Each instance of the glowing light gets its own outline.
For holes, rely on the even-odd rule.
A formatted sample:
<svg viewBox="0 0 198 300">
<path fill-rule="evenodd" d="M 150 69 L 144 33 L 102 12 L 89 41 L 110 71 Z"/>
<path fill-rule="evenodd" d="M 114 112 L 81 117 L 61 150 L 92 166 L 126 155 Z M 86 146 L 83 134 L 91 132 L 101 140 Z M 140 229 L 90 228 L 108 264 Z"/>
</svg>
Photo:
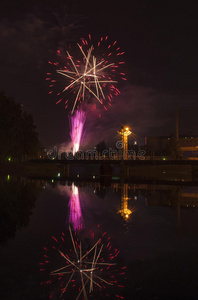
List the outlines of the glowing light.
<svg viewBox="0 0 198 300">
<path fill-rule="evenodd" d="M 73 146 L 73 155 L 75 155 L 75 153 L 79 151 L 81 140 L 83 132 L 83 130 L 86 118 L 86 114 L 85 112 L 81 110 L 76 110 L 73 116 L 72 114 L 69 118 L 70 118 L 70 122 L 71 130 L 70 134 Z"/>
<path fill-rule="evenodd" d="M 10 162 L 12 160 L 11 157 L 8 157 L 8 161 Z"/>
<path fill-rule="evenodd" d="M 127 161 L 128 157 L 128 136 L 131 135 L 132 132 L 130 131 L 128 127 L 124 126 L 122 126 L 120 131 L 117 132 L 121 135 L 122 142 L 123 154 L 123 159 L 126 159 Z"/>
<path fill-rule="evenodd" d="M 74 230 L 81 229 L 83 228 L 83 223 L 84 223 L 82 215 L 80 201 L 78 187 L 75 186 L 73 182 L 72 184 L 72 194 L 68 205 L 69 207 L 69 223 L 72 224 Z"/>
<path fill-rule="evenodd" d="M 116 46 L 117 40 L 110 45 L 106 38 L 101 37 L 100 41 L 94 43 L 93 39 L 91 39 L 89 34 L 89 40 L 81 39 L 81 43 L 77 43 L 77 46 L 72 49 L 74 55 L 66 51 L 57 50 L 58 61 L 53 63 L 49 62 L 50 64 L 55 66 L 57 75 L 60 75 L 60 80 L 55 80 L 51 77 L 53 73 L 47 73 L 47 77 L 46 80 L 49 80 L 50 89 L 50 93 L 52 93 L 54 88 L 62 82 L 64 86 L 61 93 L 59 88 L 59 93 L 56 92 L 57 96 L 67 91 L 74 93 L 74 98 L 70 97 L 70 101 L 72 105 L 71 114 L 79 107 L 83 101 L 90 101 L 91 97 L 104 106 L 104 100 L 109 101 L 107 96 L 118 95 L 120 92 L 115 86 L 120 79 L 126 80 L 125 73 L 118 70 L 124 62 L 118 60 L 125 52 L 118 52 L 120 48 Z M 61 102 L 63 98 L 60 98 L 57 103 Z"/>
<path fill-rule="evenodd" d="M 113 96 L 121 94 L 116 85 L 121 80 L 126 80 L 125 74 L 122 70 L 124 62 L 120 61 L 120 57 L 124 54 L 117 45 L 117 41 L 115 41 L 111 44 L 109 44 L 108 36 L 100 38 L 99 42 L 95 42 L 90 33 L 88 40 L 84 39 L 70 50 L 57 50 L 57 61 L 53 62 L 49 61 L 49 64 L 54 66 L 56 72 L 48 72 L 46 80 L 48 80 L 50 89 L 49 94 L 55 93 L 58 97 L 57 104 L 63 101 L 65 104 L 65 109 L 68 108 L 70 112 L 71 130 L 70 134 L 73 145 L 73 155 L 79 151 L 83 129 L 86 117 L 85 113 L 81 109 L 88 111 L 96 110 L 96 103 L 100 103 L 105 110 L 113 104 L 111 104 Z M 68 93 L 71 93 L 65 102 L 64 96 Z M 53 78 L 55 73 L 59 80 Z M 92 100 L 96 100 L 94 104 Z M 101 117 L 100 113 L 97 114 Z"/>
<path fill-rule="evenodd" d="M 54 237 L 52 237 L 52 242 L 54 245 L 51 250 L 53 251 L 53 260 L 50 256 L 50 249 L 44 248 L 44 262 L 40 263 L 41 267 L 40 271 L 44 274 L 48 270 L 47 274 L 50 275 L 50 280 L 48 279 L 42 283 L 49 285 L 56 284 L 60 285 L 61 292 L 60 293 L 60 299 L 66 293 L 73 296 L 73 299 L 88 299 L 90 295 L 94 299 L 99 296 L 102 300 L 104 298 L 102 292 L 104 291 L 106 297 L 109 298 L 108 287 L 114 292 L 124 286 L 117 281 L 122 278 L 125 273 L 125 267 L 119 268 L 115 260 L 119 254 L 118 249 L 113 249 L 110 241 L 110 237 L 106 239 L 106 231 L 100 238 L 95 240 L 95 233 L 90 230 L 90 238 L 86 237 L 85 240 L 79 240 L 76 234 L 73 234 L 71 229 L 69 226 L 70 240 L 63 232 L 61 238 L 61 243 Z M 53 262 L 56 264 L 56 268 L 52 268 Z M 117 297 L 123 299 L 122 295 Z M 70 244 L 72 248 L 68 248 L 69 244 Z"/>
<path fill-rule="evenodd" d="M 128 207 L 128 199 L 129 201 L 128 194 L 128 184 L 124 184 L 122 187 L 121 194 L 121 209 L 118 211 L 125 220 L 129 220 L 128 219 L 132 213 L 132 209 L 131 211 Z"/>
</svg>

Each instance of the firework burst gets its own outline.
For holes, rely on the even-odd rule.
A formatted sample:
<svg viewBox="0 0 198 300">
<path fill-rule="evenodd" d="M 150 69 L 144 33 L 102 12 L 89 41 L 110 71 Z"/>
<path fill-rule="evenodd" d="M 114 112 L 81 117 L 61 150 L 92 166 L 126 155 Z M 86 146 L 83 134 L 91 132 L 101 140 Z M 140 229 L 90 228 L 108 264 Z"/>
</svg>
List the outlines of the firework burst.
<svg viewBox="0 0 198 300">
<path fill-rule="evenodd" d="M 41 273 L 47 272 L 50 277 L 48 280 L 42 283 L 49 284 L 52 288 L 50 298 L 53 299 L 59 294 L 60 298 L 65 299 L 101 299 L 108 298 L 112 292 L 119 299 L 125 299 L 117 294 L 117 296 L 115 291 L 124 286 L 118 282 L 119 277 L 122 278 L 125 273 L 125 266 L 119 270 L 115 260 L 119 253 L 118 249 L 112 249 L 110 238 L 105 238 L 106 233 L 104 233 L 97 241 L 93 232 L 90 232 L 91 239 L 78 239 L 76 233 L 73 234 L 71 228 L 69 227 L 70 240 L 66 234 L 62 234 L 60 243 L 54 236 L 52 238 L 54 245 L 52 249 L 54 253 L 52 262 L 50 259 L 49 249 L 44 248 L 45 253 L 44 256 L 44 263 L 41 263 Z M 68 250 L 69 241 L 72 247 Z M 60 289 L 56 289 L 58 285 Z"/>
<path fill-rule="evenodd" d="M 124 53 L 117 44 L 117 40 L 110 44 L 108 37 L 101 37 L 99 41 L 95 42 L 92 39 L 90 35 L 88 39 L 81 39 L 81 43 L 79 43 L 72 49 L 65 52 L 57 49 L 58 60 L 55 62 L 48 62 L 56 68 L 56 72 L 59 76 L 58 80 L 54 78 L 52 73 L 47 73 L 47 79 L 50 83 L 50 94 L 54 92 L 59 98 L 57 102 L 64 102 L 66 109 L 70 104 L 71 108 L 71 114 L 82 105 L 83 102 L 92 103 L 92 110 L 96 108 L 96 103 L 100 103 L 107 111 L 107 106 L 111 106 L 113 96 L 118 95 L 120 92 L 116 86 L 119 80 L 126 80 L 125 73 L 120 70 L 124 63 L 120 58 L 121 58 Z M 64 92 L 70 92 L 74 95 L 69 100 L 64 97 L 68 94 Z M 56 89 L 58 84 L 60 87 L 60 81 L 63 85 L 61 91 Z"/>
</svg>

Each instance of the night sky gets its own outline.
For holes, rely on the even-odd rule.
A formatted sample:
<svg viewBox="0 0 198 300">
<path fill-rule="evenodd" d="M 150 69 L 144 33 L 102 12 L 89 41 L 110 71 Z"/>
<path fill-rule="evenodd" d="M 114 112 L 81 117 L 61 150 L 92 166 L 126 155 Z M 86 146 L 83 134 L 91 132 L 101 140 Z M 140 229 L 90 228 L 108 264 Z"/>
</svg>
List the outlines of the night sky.
<svg viewBox="0 0 198 300">
<path fill-rule="evenodd" d="M 145 136 L 168 135 L 174 131 L 174 107 L 177 102 L 179 110 L 179 125 L 181 134 L 198 135 L 197 120 L 198 100 L 198 53 L 197 30 L 198 26 L 197 9 L 197 1 L 190 1 L 183 3 L 179 1 L 163 1 L 155 0 L 143 1 L 139 0 L 133 1 L 65 1 L 42 1 L 8 0 L 0 2 L 0 90 L 5 91 L 7 96 L 15 97 L 16 101 L 22 103 L 25 111 L 30 112 L 33 116 L 42 144 L 48 148 L 69 142 L 68 112 L 62 103 L 56 105 L 56 97 L 48 94 L 49 90 L 46 80 L 46 74 L 49 70 L 48 60 L 55 59 L 56 51 L 59 46 L 72 42 L 78 42 L 81 37 L 87 38 L 89 33 L 97 38 L 108 34 L 112 40 L 117 40 L 121 48 L 125 53 L 124 57 L 127 80 L 120 88 L 122 94 L 114 98 L 113 105 L 108 111 L 104 111 L 100 119 L 90 114 L 86 123 L 86 133 L 84 137 L 84 147 L 90 147 L 102 140 L 112 143 L 118 138 L 116 133 L 123 122 L 129 124 L 133 132 L 143 141 Z"/>
</svg>

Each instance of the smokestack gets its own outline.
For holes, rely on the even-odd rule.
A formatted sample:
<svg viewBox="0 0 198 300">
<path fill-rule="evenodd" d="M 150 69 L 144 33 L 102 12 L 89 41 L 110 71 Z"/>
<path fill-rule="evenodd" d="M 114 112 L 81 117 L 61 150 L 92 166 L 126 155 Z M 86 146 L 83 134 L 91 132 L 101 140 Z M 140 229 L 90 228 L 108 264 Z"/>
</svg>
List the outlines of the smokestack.
<svg viewBox="0 0 198 300">
<path fill-rule="evenodd" d="M 175 108 L 175 127 L 176 125 L 175 129 L 176 131 L 175 130 L 176 141 L 179 141 L 179 129 L 178 114 L 178 106 L 176 103 Z"/>
</svg>

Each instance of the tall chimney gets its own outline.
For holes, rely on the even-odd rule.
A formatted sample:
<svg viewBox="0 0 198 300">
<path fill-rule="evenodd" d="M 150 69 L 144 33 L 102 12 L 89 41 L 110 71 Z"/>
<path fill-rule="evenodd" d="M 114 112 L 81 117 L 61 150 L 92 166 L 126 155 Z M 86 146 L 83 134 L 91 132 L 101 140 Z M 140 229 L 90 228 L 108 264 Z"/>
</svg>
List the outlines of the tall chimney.
<svg viewBox="0 0 198 300">
<path fill-rule="evenodd" d="M 176 141 L 179 141 L 179 129 L 178 114 L 178 106 L 176 103 L 175 108 L 175 128 L 176 132 L 175 130 Z"/>
</svg>

